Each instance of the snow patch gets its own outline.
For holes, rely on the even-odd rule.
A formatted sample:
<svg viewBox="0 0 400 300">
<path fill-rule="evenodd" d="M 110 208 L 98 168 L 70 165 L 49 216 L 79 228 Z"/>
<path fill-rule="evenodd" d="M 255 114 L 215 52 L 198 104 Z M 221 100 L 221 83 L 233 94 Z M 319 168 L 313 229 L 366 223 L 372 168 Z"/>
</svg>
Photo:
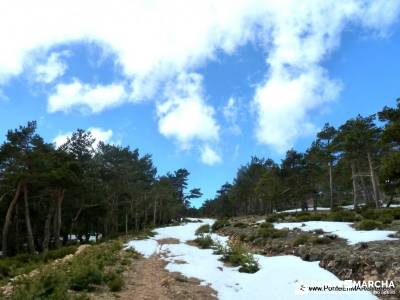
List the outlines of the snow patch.
<svg viewBox="0 0 400 300">
<path fill-rule="evenodd" d="M 260 270 L 254 274 L 242 273 L 238 272 L 238 267 L 227 267 L 219 260 L 221 255 L 214 255 L 211 249 L 201 249 L 184 243 L 195 238 L 195 232 L 198 227 L 204 224 L 212 225 L 214 220 L 203 218 L 201 223 L 189 223 L 177 226 L 158 228 L 155 236 L 146 240 L 135 240 L 128 243 L 125 248 L 133 248 L 147 257 L 159 252 L 167 262 L 166 270 L 179 272 L 188 277 L 193 277 L 202 281 L 201 285 L 210 285 L 218 294 L 218 298 L 223 300 L 248 299 L 256 300 L 261 299 L 287 300 L 298 299 L 304 300 L 321 299 L 321 295 L 315 294 L 295 294 L 300 282 L 309 281 L 322 281 L 337 282 L 338 286 L 343 283 L 333 274 L 319 267 L 319 262 L 306 262 L 295 256 L 285 256 L 267 257 L 255 254 L 260 266 Z M 378 299 L 369 292 L 361 292 L 343 292 L 339 294 L 322 294 L 323 299 L 341 299 L 345 300 L 370 299 Z M 180 240 L 180 244 L 164 244 L 160 247 L 156 241 L 165 238 L 174 238 Z M 213 239 L 218 239 L 225 244 L 229 238 L 212 234 Z M 176 263 L 177 260 L 184 260 L 185 264 Z"/>
<path fill-rule="evenodd" d="M 392 238 L 387 235 L 395 234 L 395 231 L 383 230 L 359 231 L 351 227 L 352 223 L 346 222 L 317 221 L 310 221 L 306 222 L 277 223 L 273 224 L 276 229 L 288 228 L 289 230 L 293 230 L 294 228 L 298 228 L 304 231 L 313 231 L 319 229 L 323 230 L 324 232 L 333 233 L 342 238 L 347 240 L 349 244 L 355 244 L 361 242 L 367 242 L 381 240 L 396 240 L 396 238 Z"/>
</svg>

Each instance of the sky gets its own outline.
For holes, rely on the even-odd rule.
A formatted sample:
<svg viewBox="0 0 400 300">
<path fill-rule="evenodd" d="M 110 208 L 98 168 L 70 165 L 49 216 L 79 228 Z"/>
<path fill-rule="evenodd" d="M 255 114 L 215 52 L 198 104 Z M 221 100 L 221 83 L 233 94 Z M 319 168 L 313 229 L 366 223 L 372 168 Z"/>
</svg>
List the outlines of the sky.
<svg viewBox="0 0 400 300">
<path fill-rule="evenodd" d="M 289 149 L 305 150 L 325 122 L 338 126 L 351 117 L 376 113 L 386 105 L 393 106 L 400 95 L 400 0 L 297 1 L 241 0 L 211 0 L 195 1 L 181 0 L 61 1 L 39 0 L 35 1 L 3 0 L 0 5 L 0 143 L 7 131 L 32 120 L 38 120 L 38 132 L 47 140 L 59 145 L 77 128 L 90 130 L 97 140 L 139 149 L 141 154 L 151 153 L 160 175 L 184 167 L 191 173 L 188 187 L 200 187 L 205 196 L 192 203 L 198 207 L 204 199 L 212 198 L 222 184 L 233 179 L 238 168 L 248 162 L 253 155 L 279 161 Z"/>
</svg>

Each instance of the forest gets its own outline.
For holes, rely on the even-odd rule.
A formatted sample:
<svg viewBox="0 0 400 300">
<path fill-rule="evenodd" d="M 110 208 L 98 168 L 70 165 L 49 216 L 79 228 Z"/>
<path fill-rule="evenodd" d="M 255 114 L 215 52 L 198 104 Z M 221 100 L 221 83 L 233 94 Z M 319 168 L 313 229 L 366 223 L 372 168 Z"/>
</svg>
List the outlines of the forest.
<svg viewBox="0 0 400 300">
<path fill-rule="evenodd" d="M 180 169 L 162 176 L 158 175 L 150 154 L 140 155 L 139 150 L 101 142 L 97 144 L 89 131 L 77 129 L 63 145 L 57 148 L 53 143 L 47 143 L 37 132 L 37 122 L 31 121 L 26 125 L 7 132 L 6 137 L 0 148 L 0 225 L 2 229 L 1 246 L 3 257 L 23 252 L 35 253 L 57 248 L 68 243 L 72 239 L 85 242 L 92 238 L 96 240 L 100 237 L 104 238 L 141 230 L 146 227 L 159 225 L 178 220 L 190 211 L 190 199 L 202 196 L 198 187 L 187 192 L 187 184 L 189 173 L 186 169 Z"/>
<path fill-rule="evenodd" d="M 252 157 L 249 163 L 239 168 L 232 183 L 227 182 L 218 190 L 215 199 L 206 200 L 198 212 L 202 215 L 207 216 L 228 217 L 252 214 L 264 214 L 288 209 L 299 208 L 303 210 L 315 209 L 319 206 L 334 208 L 340 205 L 352 205 L 356 208 L 361 205 L 377 208 L 391 205 L 400 192 L 400 99 L 398 99 L 394 108 L 386 106 L 380 111 L 370 116 L 364 117 L 360 115 L 348 120 L 337 128 L 327 123 L 317 135 L 315 139 L 304 153 L 291 149 L 279 164 L 270 159 Z"/>
</svg>

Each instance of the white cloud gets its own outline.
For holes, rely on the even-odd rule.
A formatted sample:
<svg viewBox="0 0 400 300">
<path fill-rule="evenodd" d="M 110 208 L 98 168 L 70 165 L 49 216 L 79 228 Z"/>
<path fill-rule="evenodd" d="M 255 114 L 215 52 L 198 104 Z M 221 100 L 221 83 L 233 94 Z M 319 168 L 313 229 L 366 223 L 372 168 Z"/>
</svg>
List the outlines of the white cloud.
<svg viewBox="0 0 400 300">
<path fill-rule="evenodd" d="M 32 51 L 40 48 L 44 51 L 55 45 L 77 41 L 86 41 L 95 42 L 114 53 L 126 76 L 132 78 L 134 82 L 147 82 L 166 78 L 173 74 L 177 74 L 197 65 L 214 56 L 217 48 L 231 53 L 237 46 L 246 42 L 253 34 L 251 28 L 255 25 L 251 21 L 253 15 L 258 14 L 256 1 L 241 0 L 233 2 L 226 0 L 219 1 L 207 0 L 201 1 L 171 0 L 139 1 L 123 0 L 119 1 L 93 0 L 82 1 L 74 0 L 54 2 L 50 0 L 39 0 L 34 2 L 23 0 L 12 0 L 0 2 L 0 38 L 3 42 L 0 51 L 0 73 L 4 79 L 9 76 L 21 74 L 24 67 L 24 59 Z M 139 98 L 143 96 L 134 89 L 133 94 Z M 140 91 L 144 87 L 140 84 L 136 86 Z"/>
<path fill-rule="evenodd" d="M 191 74 L 183 74 L 177 78 L 175 84 L 166 88 L 166 96 L 168 100 L 157 105 L 157 115 L 159 119 L 158 124 L 160 133 L 167 137 L 171 137 L 176 139 L 182 149 L 189 149 L 193 140 L 208 141 L 217 141 L 219 137 L 219 127 L 214 118 L 214 110 L 211 106 L 207 105 L 204 99 L 201 86 L 202 78 L 199 74 Z"/>
<path fill-rule="evenodd" d="M 100 112 L 106 108 L 111 106 L 115 106 L 120 104 L 126 100 L 127 96 L 123 85 L 119 84 L 101 85 L 91 85 L 82 83 L 75 79 L 72 83 L 66 84 L 58 84 L 55 89 L 55 92 L 48 98 L 48 111 L 52 113 L 58 111 L 69 112 L 71 109 L 76 108 L 83 112 L 87 112 L 96 113 Z"/>
<path fill-rule="evenodd" d="M 340 44 L 340 35 L 346 25 L 353 24 L 380 31 L 385 31 L 388 25 L 393 22 L 399 12 L 399 1 L 286 1 L 271 6 L 271 19 L 266 22 L 271 22 L 272 29 L 269 44 L 269 54 L 266 61 L 269 66 L 269 72 L 264 81 L 258 85 L 253 102 L 257 115 L 256 137 L 259 142 L 271 146 L 276 150 L 282 152 L 293 146 L 294 141 L 301 136 L 314 133 L 316 129 L 309 117 L 310 113 L 317 111 L 326 103 L 336 99 L 341 89 L 341 84 L 334 80 L 330 79 L 326 71 L 321 66 L 321 62 Z M 373 15 L 373 19 L 365 17 Z M 388 14 L 384 13 L 390 10 Z"/>
<path fill-rule="evenodd" d="M 200 148 L 201 158 L 201 160 L 203 163 L 211 166 L 222 162 L 222 160 L 218 153 L 208 145 L 205 145 Z"/>
<path fill-rule="evenodd" d="M 71 137 L 72 133 L 73 132 L 67 132 L 69 133 L 60 134 L 53 139 L 53 144 L 54 142 L 57 148 L 66 143 L 69 137 Z"/>
<path fill-rule="evenodd" d="M 100 141 L 107 143 L 117 144 L 119 143 L 115 143 L 111 140 L 113 135 L 113 131 L 111 129 L 105 130 L 101 128 L 93 127 L 91 127 L 86 130 L 90 131 L 92 136 L 95 140 L 94 145 L 96 148 Z M 62 145 L 72 136 L 72 132 L 67 132 L 69 133 L 64 133 L 60 134 L 53 139 L 53 143 L 55 143 L 56 147 L 60 147 Z"/>
<path fill-rule="evenodd" d="M 293 141 L 298 137 L 314 134 L 318 129 L 311 122 L 308 117 L 308 113 L 313 110 L 318 108 L 325 103 L 336 98 L 340 90 L 340 84 L 328 79 L 321 68 L 309 69 L 307 73 L 303 73 L 293 78 L 285 74 L 272 74 L 268 81 L 257 89 L 254 100 L 257 108 L 258 120 L 256 131 L 257 140 L 262 143 L 273 146 L 278 152 L 283 152 L 293 146 Z"/>
<path fill-rule="evenodd" d="M 227 104 L 224 106 L 222 111 L 225 118 L 229 126 L 229 128 L 230 132 L 236 135 L 242 134 L 241 133 L 241 129 L 237 123 L 237 118 L 238 120 L 240 110 L 238 102 L 238 100 L 232 97 L 231 96 L 228 100 Z"/>
<path fill-rule="evenodd" d="M 41 64 L 36 65 L 34 69 L 35 77 L 35 81 L 44 83 L 48 84 L 52 82 L 63 75 L 67 69 L 67 64 L 61 60 L 61 57 L 70 55 L 68 51 L 63 51 L 61 52 L 55 52 L 51 53 L 46 62 Z"/>
<path fill-rule="evenodd" d="M 265 46 L 266 64 L 270 67 L 264 81 L 258 85 L 253 104 L 257 111 L 257 125 L 256 134 L 258 141 L 281 150 L 291 145 L 299 135 L 314 128 L 308 115 L 322 105 L 335 98 L 339 90 L 338 86 L 320 66 L 332 51 L 339 46 L 341 34 L 344 28 L 351 26 L 380 33 L 385 32 L 398 16 L 400 0 L 350 0 L 346 1 L 328 0 L 281 0 L 218 0 L 189 1 L 185 0 L 121 1 L 91 0 L 82 1 L 20 0 L 0 1 L 0 82 L 4 82 L 11 77 L 22 73 L 26 59 L 32 51 L 39 49 L 46 52 L 54 46 L 77 41 L 95 42 L 114 55 L 128 82 L 130 101 L 138 101 L 157 97 L 163 94 L 162 86 L 174 84 L 175 78 L 183 74 L 193 73 L 220 52 L 232 53 L 240 46 L 252 41 Z M 185 130 L 181 128 L 188 119 L 186 112 L 193 113 L 212 133 L 218 127 L 213 118 L 213 108 L 200 97 L 169 97 L 160 115 L 159 128 L 164 135 L 173 136 L 184 143 L 194 139 L 208 140 L 216 138 L 216 133 L 209 134 L 193 122 L 189 123 L 190 129 Z M 94 87 L 76 82 L 57 86 L 55 95 L 49 98 L 49 111 L 68 111 L 72 107 L 84 107 L 93 112 L 124 103 L 121 86 L 115 85 Z M 85 97 L 93 89 L 113 93 L 95 102 Z M 71 99 L 62 96 L 63 92 L 80 95 Z M 294 97 L 287 89 L 295 88 Z"/>
</svg>

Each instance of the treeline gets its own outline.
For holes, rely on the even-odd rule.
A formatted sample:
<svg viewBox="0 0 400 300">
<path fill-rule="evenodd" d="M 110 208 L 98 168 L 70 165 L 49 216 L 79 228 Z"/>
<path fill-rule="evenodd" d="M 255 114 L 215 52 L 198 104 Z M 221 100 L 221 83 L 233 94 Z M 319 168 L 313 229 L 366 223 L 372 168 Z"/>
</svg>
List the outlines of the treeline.
<svg viewBox="0 0 400 300">
<path fill-rule="evenodd" d="M 9 130 L 0 149 L 0 225 L 2 229 L 1 247 L 3 256 L 26 251 L 33 253 L 59 247 L 71 239 L 86 240 L 90 237 L 109 236 L 134 230 L 138 231 L 149 225 L 165 224 L 182 217 L 188 212 L 190 199 L 202 196 L 200 190 L 196 189 L 186 192 L 189 173 L 185 168 L 162 176 L 157 176 L 157 172 L 150 155 L 140 156 L 138 150 L 100 142 L 97 147 L 94 139 L 90 132 L 79 129 L 60 147 L 56 148 L 54 144 L 46 142 L 36 131 L 37 124 L 33 121 L 14 130 Z"/>
<path fill-rule="evenodd" d="M 299 208 L 306 210 L 322 205 L 332 207 L 350 203 L 356 207 L 362 203 L 377 208 L 390 205 L 395 198 L 400 192 L 400 98 L 395 108 L 384 107 L 382 111 L 367 117 L 358 116 L 347 121 L 338 128 L 325 124 L 324 128 L 318 133 L 316 139 L 304 153 L 293 150 L 288 151 L 284 159 L 279 164 L 270 159 L 252 157 L 251 162 L 239 169 L 233 182 L 224 184 L 217 193 L 215 199 L 206 201 L 200 209 L 200 214 L 210 216 L 233 216 L 251 214 L 263 214 L 286 209 Z"/>
</svg>

